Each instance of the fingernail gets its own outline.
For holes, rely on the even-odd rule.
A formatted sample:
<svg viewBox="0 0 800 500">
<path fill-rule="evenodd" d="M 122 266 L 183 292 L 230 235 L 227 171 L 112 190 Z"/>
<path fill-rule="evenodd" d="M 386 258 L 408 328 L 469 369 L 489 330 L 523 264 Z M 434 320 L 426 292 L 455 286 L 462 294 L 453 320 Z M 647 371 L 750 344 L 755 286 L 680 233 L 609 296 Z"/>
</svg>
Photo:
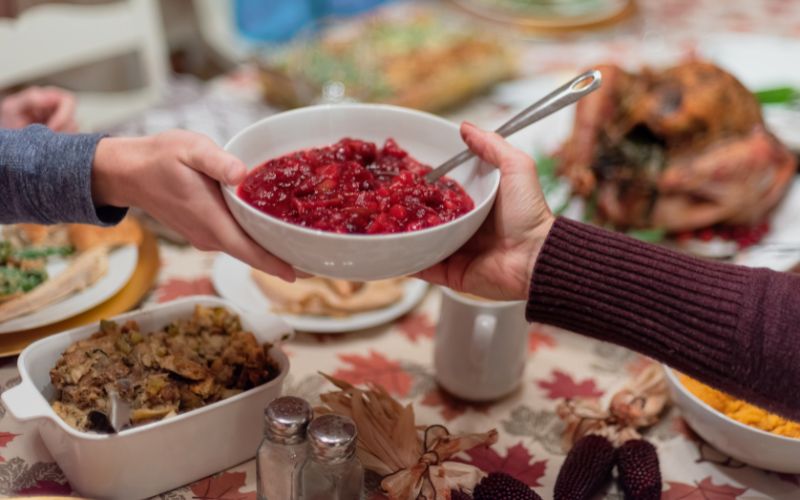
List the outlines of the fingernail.
<svg viewBox="0 0 800 500">
<path fill-rule="evenodd" d="M 463 125 L 469 128 L 476 129 L 477 127 L 476 125 L 469 121 L 464 120 Z"/>
</svg>

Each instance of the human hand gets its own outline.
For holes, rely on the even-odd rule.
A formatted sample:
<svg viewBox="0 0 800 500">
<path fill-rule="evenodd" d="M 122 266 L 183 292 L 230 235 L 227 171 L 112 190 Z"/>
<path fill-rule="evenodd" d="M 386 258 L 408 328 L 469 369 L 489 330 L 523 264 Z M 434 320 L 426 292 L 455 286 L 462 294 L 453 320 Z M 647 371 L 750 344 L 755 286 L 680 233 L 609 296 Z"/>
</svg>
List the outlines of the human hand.
<svg viewBox="0 0 800 500">
<path fill-rule="evenodd" d="M 19 92 L 8 96 L 0 102 L 0 128 L 22 128 L 32 124 L 42 124 L 57 132 L 77 132 L 78 128 L 75 118 L 76 100 L 74 94 L 55 87 L 31 87 Z"/>
<path fill-rule="evenodd" d="M 246 177 L 246 167 L 239 159 L 221 149 L 210 139 L 202 135 L 186 131 L 174 130 L 150 137 L 136 138 L 106 138 L 99 141 L 95 155 L 92 174 L 92 193 L 95 204 L 99 206 L 130 206 L 139 207 L 159 221 L 182 235 L 194 246 L 201 250 L 226 252 L 256 268 L 293 282 L 296 274 L 291 266 L 268 253 L 245 233 L 232 216 L 223 198 L 218 183 L 237 184 Z"/>
<path fill-rule="evenodd" d="M 484 131 L 469 123 L 464 123 L 461 128 L 462 137 L 471 150 L 483 160 L 501 169 L 500 187 L 494 207 L 486 221 L 473 238 L 463 247 L 444 261 L 417 274 L 422 279 L 460 291 L 495 300 L 523 300 L 527 298 L 534 264 L 554 220 L 541 189 L 533 160 L 526 154 L 512 146 L 497 134 Z"/>
</svg>

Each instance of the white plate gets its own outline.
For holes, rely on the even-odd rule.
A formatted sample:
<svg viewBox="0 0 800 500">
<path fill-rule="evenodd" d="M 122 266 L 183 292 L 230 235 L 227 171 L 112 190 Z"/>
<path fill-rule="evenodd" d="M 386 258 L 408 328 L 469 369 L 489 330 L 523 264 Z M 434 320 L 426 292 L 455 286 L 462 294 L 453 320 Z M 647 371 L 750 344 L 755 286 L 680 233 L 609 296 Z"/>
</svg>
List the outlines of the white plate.
<svg viewBox="0 0 800 500">
<path fill-rule="evenodd" d="M 733 74 L 752 90 L 759 90 L 786 85 L 800 88 L 800 65 L 785 64 L 800 54 L 800 41 L 759 35 L 715 35 L 707 35 L 698 41 L 697 52 Z M 742 251 L 732 259 L 734 263 L 753 267 L 765 267 L 779 271 L 787 271 L 800 261 L 800 187 L 800 177 L 796 177 L 784 198 L 770 217 L 770 231 L 759 245 Z M 574 116 L 574 106 L 525 129 L 511 137 L 510 142 L 532 155 L 545 154 L 554 150 L 567 138 L 571 130 Z M 493 93 L 492 100 L 509 108 L 509 114 L 528 105 L 569 78 L 569 74 L 559 73 L 511 82 L 498 86 Z M 764 107 L 765 119 L 770 130 L 790 148 L 800 151 L 800 110 L 777 106 Z M 579 218 L 582 212 L 580 202 L 572 202 L 564 214 L 569 217 Z M 492 116 L 483 126 L 496 127 L 508 116 Z M 640 48 L 643 54 L 658 54 L 658 47 L 645 44 Z M 553 207 L 560 204 L 559 192 L 547 197 Z M 658 63 L 669 64 L 670 58 Z M 463 117 L 454 115 L 457 120 Z"/>
<path fill-rule="evenodd" d="M 385 308 L 343 317 L 335 317 L 283 314 L 277 314 L 296 330 L 317 333 L 339 333 L 369 328 L 390 322 L 411 310 L 423 299 L 428 287 L 427 283 L 414 279 L 407 279 L 404 285 L 404 293 L 401 300 Z M 246 264 L 225 254 L 219 254 L 214 263 L 212 273 L 212 280 L 215 290 L 224 298 L 246 310 L 271 312 L 271 302 L 261 291 L 251 277 L 251 268 Z"/>
<path fill-rule="evenodd" d="M 60 301 L 45 307 L 35 312 L 0 323 L 0 334 L 13 332 L 35 328 L 51 324 L 72 317 L 96 306 L 110 298 L 120 290 L 129 280 L 136 268 L 138 260 L 138 249 L 136 245 L 128 245 L 114 250 L 110 253 L 108 271 L 105 275 L 92 285 L 79 292 L 75 293 Z M 63 259 L 53 259 L 47 266 L 48 273 L 51 279 L 67 269 L 67 261 Z"/>
</svg>

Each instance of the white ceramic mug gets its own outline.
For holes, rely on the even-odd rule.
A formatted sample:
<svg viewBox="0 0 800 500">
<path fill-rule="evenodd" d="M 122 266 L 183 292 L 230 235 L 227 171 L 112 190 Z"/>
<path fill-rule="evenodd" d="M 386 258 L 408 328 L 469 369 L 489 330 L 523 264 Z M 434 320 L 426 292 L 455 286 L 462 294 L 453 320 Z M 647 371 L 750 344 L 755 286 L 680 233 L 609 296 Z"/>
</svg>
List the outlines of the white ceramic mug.
<svg viewBox="0 0 800 500">
<path fill-rule="evenodd" d="M 442 298 L 441 311 L 435 339 L 434 362 L 435 378 L 444 390 L 460 398 L 475 401 L 484 401 L 498 399 L 514 391 L 521 381 L 526 361 L 529 326 L 525 318 L 525 301 L 499 302 L 470 297 L 442 287 Z"/>
</svg>

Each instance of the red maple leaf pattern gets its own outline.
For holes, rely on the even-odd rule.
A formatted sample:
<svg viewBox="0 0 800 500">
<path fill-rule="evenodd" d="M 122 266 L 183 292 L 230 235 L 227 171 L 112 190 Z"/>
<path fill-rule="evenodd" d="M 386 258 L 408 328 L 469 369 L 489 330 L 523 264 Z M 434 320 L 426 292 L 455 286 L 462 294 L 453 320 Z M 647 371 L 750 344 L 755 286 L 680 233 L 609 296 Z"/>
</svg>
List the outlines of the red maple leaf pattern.
<svg viewBox="0 0 800 500">
<path fill-rule="evenodd" d="M 715 485 L 710 476 L 697 483 L 693 484 L 689 484 L 674 482 L 668 482 L 669 489 L 663 492 L 660 500 L 734 500 L 747 491 L 747 488 L 740 488 L 725 484 Z"/>
<path fill-rule="evenodd" d="M 203 479 L 191 485 L 190 487 L 195 499 L 202 500 L 256 500 L 256 492 L 248 492 L 244 493 L 239 491 L 245 484 L 246 480 L 246 473 L 242 472 L 223 472 Z"/>
<path fill-rule="evenodd" d="M 491 447 L 477 447 L 467 451 L 470 459 L 464 462 L 475 466 L 487 473 L 498 472 L 504 472 L 532 487 L 542 486 L 539 481 L 545 474 L 547 460 L 533 461 L 533 457 L 521 442 L 507 449 L 505 457 L 500 455 Z"/>
<path fill-rule="evenodd" d="M 352 366 L 349 368 L 340 368 L 332 376 L 357 385 L 358 384 L 372 383 L 382 386 L 388 393 L 400 397 L 404 397 L 408 395 L 411 389 L 413 381 L 411 375 L 404 370 L 398 361 L 390 360 L 374 350 L 370 350 L 369 356 L 339 354 L 338 357 L 344 362 Z"/>
<path fill-rule="evenodd" d="M 0 432 L 0 447 L 5 447 L 16 437 L 21 434 L 15 434 L 7 432 Z M 0 463 L 5 462 L 5 458 L 0 455 Z"/>
<path fill-rule="evenodd" d="M 528 350 L 531 354 L 537 351 L 542 347 L 553 348 L 555 347 L 557 343 L 553 337 L 544 333 L 537 329 L 532 329 L 529 334 Z"/>
<path fill-rule="evenodd" d="M 487 403 L 472 403 L 459 399 L 439 388 L 434 388 L 426 394 L 421 401 L 422 405 L 430 407 L 441 407 L 439 412 L 443 419 L 449 422 L 471 410 L 477 411 L 486 414 L 491 405 Z"/>
<path fill-rule="evenodd" d="M 547 391 L 547 399 L 556 399 L 582 397 L 587 398 L 598 397 L 602 396 L 603 392 L 597 388 L 594 380 L 590 378 L 579 382 L 576 381 L 568 374 L 559 370 L 553 370 L 551 374 L 553 380 L 541 380 L 536 384 L 541 388 Z"/>
<path fill-rule="evenodd" d="M 172 278 L 159 285 L 156 291 L 157 302 L 160 303 L 168 302 L 179 298 L 198 295 L 216 295 L 211 280 L 207 277 L 201 277 L 196 279 L 188 279 Z"/>
<path fill-rule="evenodd" d="M 18 490 L 15 494 L 22 495 L 70 495 L 72 492 L 71 486 L 67 483 L 60 483 L 55 481 L 42 479 L 37 482 L 37 483 L 32 486 Z"/>
<path fill-rule="evenodd" d="M 8 432 L 0 432 L 0 447 L 6 447 L 10 442 L 14 440 L 14 438 L 20 435 L 21 434 L 16 434 Z"/>
<path fill-rule="evenodd" d="M 409 341 L 416 343 L 418 339 L 433 338 L 435 334 L 436 327 L 428 315 L 423 313 L 413 313 L 405 316 L 396 324 L 400 332 L 407 337 Z"/>
</svg>

